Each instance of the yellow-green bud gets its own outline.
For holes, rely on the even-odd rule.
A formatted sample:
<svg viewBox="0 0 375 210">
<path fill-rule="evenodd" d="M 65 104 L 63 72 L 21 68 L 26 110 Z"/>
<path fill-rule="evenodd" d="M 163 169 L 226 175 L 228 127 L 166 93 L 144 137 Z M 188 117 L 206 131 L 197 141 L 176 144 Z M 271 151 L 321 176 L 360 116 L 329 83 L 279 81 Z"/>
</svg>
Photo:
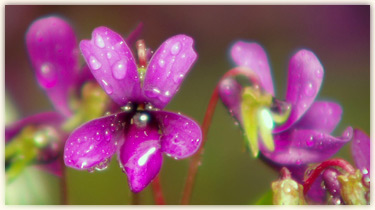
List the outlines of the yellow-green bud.
<svg viewBox="0 0 375 210">
<path fill-rule="evenodd" d="M 338 176 L 338 179 L 341 185 L 341 195 L 346 205 L 365 205 L 367 204 L 366 195 L 369 189 L 365 187 L 362 182 L 362 175 L 359 169 L 353 174 L 346 174 Z"/>
</svg>

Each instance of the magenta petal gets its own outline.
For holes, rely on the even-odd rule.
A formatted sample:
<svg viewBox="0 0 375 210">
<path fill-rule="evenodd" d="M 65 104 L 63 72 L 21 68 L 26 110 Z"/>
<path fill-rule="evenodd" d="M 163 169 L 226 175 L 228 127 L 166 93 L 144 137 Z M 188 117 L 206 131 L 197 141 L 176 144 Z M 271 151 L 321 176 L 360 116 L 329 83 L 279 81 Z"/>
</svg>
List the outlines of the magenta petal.
<svg viewBox="0 0 375 210">
<path fill-rule="evenodd" d="M 286 101 L 292 105 L 291 113 L 287 121 L 281 126 L 274 129 L 274 133 L 280 132 L 287 129 L 294 123 L 302 117 L 302 116 L 309 108 L 314 101 L 320 89 L 321 84 L 323 79 L 324 71 L 322 66 L 320 62 L 313 52 L 306 50 L 300 50 L 292 57 L 289 64 L 288 81 L 286 96 Z"/>
<path fill-rule="evenodd" d="M 340 122 L 342 113 L 342 109 L 340 105 L 336 103 L 332 102 L 322 101 L 315 101 L 309 109 L 297 123 L 292 127 L 303 129 L 310 129 L 322 131 L 326 133 L 331 133 L 336 127 L 339 122 Z"/>
<path fill-rule="evenodd" d="M 274 95 L 274 90 L 272 78 L 267 56 L 263 48 L 259 44 L 255 43 L 239 41 L 232 46 L 231 50 L 231 54 L 232 58 L 236 64 L 236 65 L 240 66 L 244 66 L 249 68 L 255 72 L 258 76 L 260 80 L 262 87 L 270 94 Z"/>
<path fill-rule="evenodd" d="M 144 94 L 148 101 L 158 108 L 164 108 L 169 102 L 178 90 L 180 85 L 196 59 L 197 55 L 193 47 L 194 41 L 191 37 L 184 35 L 176 35 L 165 41 L 154 54 L 147 68 L 143 88 Z"/>
<path fill-rule="evenodd" d="M 273 161 L 279 164 L 288 165 L 300 165 L 324 161 L 329 158 L 333 155 L 346 143 L 351 140 L 353 133 L 353 129 L 349 126 L 343 133 L 341 137 L 334 137 L 330 135 L 320 131 L 315 130 L 293 129 L 274 135 L 275 151 L 271 152 L 266 149 L 264 145 L 260 144 L 260 148 L 264 156 Z"/>
<path fill-rule="evenodd" d="M 172 157 L 176 159 L 180 159 L 188 157 L 194 154 L 198 150 L 201 143 L 202 137 L 202 133 L 200 127 L 196 122 L 189 118 L 183 115 L 175 113 L 163 111 L 156 111 L 151 113 L 156 118 L 159 123 L 161 131 L 162 131 L 161 146 L 162 151 L 167 155 Z"/>
<path fill-rule="evenodd" d="M 354 132 L 353 140 L 351 144 L 351 150 L 354 161 L 357 168 L 362 172 L 364 179 L 370 179 L 370 139 L 368 135 L 362 131 L 358 129 L 355 129 Z"/>
<path fill-rule="evenodd" d="M 241 110 L 240 104 L 242 96 L 241 95 L 242 88 L 241 86 L 235 79 L 231 78 L 226 78 L 220 82 L 218 89 L 220 98 L 229 111 L 232 116 L 237 120 L 242 123 Z"/>
<path fill-rule="evenodd" d="M 70 116 L 72 114 L 68 104 L 69 90 L 75 83 L 75 80 L 79 69 L 78 64 L 79 59 L 76 38 L 73 30 L 68 23 L 61 19 L 53 16 L 51 17 L 43 18 L 36 21 L 29 28 L 26 35 L 26 43 L 31 62 L 36 72 L 37 79 L 40 85 L 46 92 L 55 108 L 66 116 Z"/>
<path fill-rule="evenodd" d="M 44 112 L 42 113 L 36 114 L 25 118 L 5 127 L 5 141 L 7 142 L 9 141 L 23 129 L 24 127 L 29 126 L 34 126 L 45 125 L 52 126 L 56 128 L 60 127 L 61 123 L 63 123 L 64 119 L 64 118 L 60 113 L 54 112 Z"/>
<path fill-rule="evenodd" d="M 123 130 L 125 122 L 129 114 L 124 112 L 100 118 L 87 122 L 75 130 L 73 132 L 66 141 L 64 152 L 64 161 L 67 166 L 80 170 L 94 168 L 102 163 L 106 163 L 116 151 L 118 146 L 122 144 L 123 140 Z"/>
<path fill-rule="evenodd" d="M 157 127 L 147 126 L 143 128 L 138 127 L 132 124 L 126 134 L 126 139 L 119 152 L 119 157 L 124 171 L 127 175 L 128 179 L 128 183 L 130 187 L 131 191 L 136 193 L 142 191 L 156 176 L 160 170 L 162 163 L 162 155 L 160 149 L 160 135 L 158 131 Z"/>
<path fill-rule="evenodd" d="M 140 101 L 140 83 L 136 63 L 131 51 L 121 36 L 108 28 L 104 27 L 97 27 L 92 33 L 92 40 L 84 40 L 80 42 L 80 47 L 84 57 L 92 73 L 106 93 L 117 103 L 122 106 L 127 104 L 129 101 L 136 102 Z"/>
</svg>

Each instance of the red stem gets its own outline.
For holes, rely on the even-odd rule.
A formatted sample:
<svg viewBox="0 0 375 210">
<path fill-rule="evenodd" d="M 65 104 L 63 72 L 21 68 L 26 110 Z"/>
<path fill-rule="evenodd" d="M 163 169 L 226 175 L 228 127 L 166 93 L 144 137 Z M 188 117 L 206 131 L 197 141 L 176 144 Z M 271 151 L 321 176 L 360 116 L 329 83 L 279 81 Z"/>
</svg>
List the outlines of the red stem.
<svg viewBox="0 0 375 210">
<path fill-rule="evenodd" d="M 346 161 L 342 159 L 340 159 L 336 158 L 338 159 L 333 159 L 325 161 L 321 163 L 316 167 L 305 181 L 303 186 L 304 188 L 304 194 L 306 195 L 308 191 L 316 179 L 326 168 L 331 167 L 333 166 L 342 168 L 343 169 L 347 172 L 353 174 L 354 174 L 355 170 L 351 164 Z"/>
<path fill-rule="evenodd" d="M 160 182 L 160 177 L 159 179 L 160 173 L 159 176 L 158 174 L 154 180 L 153 180 L 151 184 L 154 197 L 155 204 L 158 205 L 164 205 L 166 204 L 164 198 Z"/>
<path fill-rule="evenodd" d="M 241 67 L 237 67 L 232 69 L 225 74 L 223 76 L 220 80 L 218 84 L 215 88 L 211 96 L 209 103 L 207 107 L 202 126 L 201 125 L 202 133 L 202 142 L 198 150 L 192 157 L 190 161 L 189 168 L 181 203 L 183 205 L 187 205 L 190 201 L 194 183 L 198 168 L 201 163 L 201 158 L 203 154 L 204 150 L 204 146 L 206 141 L 208 132 L 219 97 L 219 85 L 221 81 L 228 77 L 233 77 L 239 75 L 243 75 L 248 77 L 254 84 L 258 84 L 259 79 L 256 75 L 247 69 Z"/>
</svg>

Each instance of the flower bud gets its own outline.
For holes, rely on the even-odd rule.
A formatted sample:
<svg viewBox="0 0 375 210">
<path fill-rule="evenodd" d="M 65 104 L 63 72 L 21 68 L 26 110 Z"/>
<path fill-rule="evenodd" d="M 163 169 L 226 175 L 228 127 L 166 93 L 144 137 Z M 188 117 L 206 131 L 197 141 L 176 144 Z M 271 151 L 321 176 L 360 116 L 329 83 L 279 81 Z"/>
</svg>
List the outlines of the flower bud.
<svg viewBox="0 0 375 210">
<path fill-rule="evenodd" d="M 341 185 L 341 195 L 346 205 L 365 205 L 367 204 L 366 195 L 369 189 L 365 187 L 362 182 L 362 175 L 359 169 L 353 174 L 346 174 L 338 176 L 338 179 Z"/>
<path fill-rule="evenodd" d="M 272 182 L 273 200 L 273 204 L 276 205 L 302 205 L 306 204 L 306 203 L 303 192 L 303 186 L 291 178 L 290 172 L 286 168 L 282 168 L 281 173 L 283 174 L 282 178 L 276 181 Z"/>
</svg>

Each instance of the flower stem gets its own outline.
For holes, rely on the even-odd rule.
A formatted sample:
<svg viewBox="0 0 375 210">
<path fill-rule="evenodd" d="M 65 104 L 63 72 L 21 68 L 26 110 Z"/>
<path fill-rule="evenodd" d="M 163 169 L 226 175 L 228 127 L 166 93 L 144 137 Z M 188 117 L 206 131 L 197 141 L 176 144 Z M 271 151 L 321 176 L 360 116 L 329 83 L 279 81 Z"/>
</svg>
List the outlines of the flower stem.
<svg viewBox="0 0 375 210">
<path fill-rule="evenodd" d="M 319 175 L 323 172 L 326 168 L 334 166 L 335 167 L 339 167 L 351 174 L 354 174 L 355 170 L 352 165 L 348 162 L 342 159 L 336 158 L 338 159 L 333 159 L 325 161 L 319 164 L 312 172 L 306 180 L 305 180 L 303 185 L 304 189 L 304 194 L 306 195 L 311 186 Z"/>
<path fill-rule="evenodd" d="M 194 183 L 197 172 L 199 167 L 201 163 L 201 158 L 203 154 L 204 150 L 204 146 L 207 138 L 207 136 L 212 119 L 219 97 L 219 85 L 221 81 L 228 77 L 233 77 L 239 75 L 243 75 L 247 77 L 256 84 L 259 81 L 256 75 L 244 68 L 240 67 L 237 67 L 232 69 L 225 74 L 223 76 L 220 80 L 218 84 L 215 88 L 211 96 L 209 103 L 207 107 L 202 126 L 201 125 L 202 131 L 202 142 L 198 150 L 192 157 L 190 161 L 187 178 L 186 181 L 181 202 L 182 205 L 187 205 L 190 201 Z"/>
<path fill-rule="evenodd" d="M 153 180 L 151 184 L 154 197 L 155 204 L 158 205 L 165 205 L 164 197 L 162 191 L 161 185 L 160 182 L 160 177 L 159 179 L 160 174 L 158 174 L 154 180 Z"/>
</svg>

